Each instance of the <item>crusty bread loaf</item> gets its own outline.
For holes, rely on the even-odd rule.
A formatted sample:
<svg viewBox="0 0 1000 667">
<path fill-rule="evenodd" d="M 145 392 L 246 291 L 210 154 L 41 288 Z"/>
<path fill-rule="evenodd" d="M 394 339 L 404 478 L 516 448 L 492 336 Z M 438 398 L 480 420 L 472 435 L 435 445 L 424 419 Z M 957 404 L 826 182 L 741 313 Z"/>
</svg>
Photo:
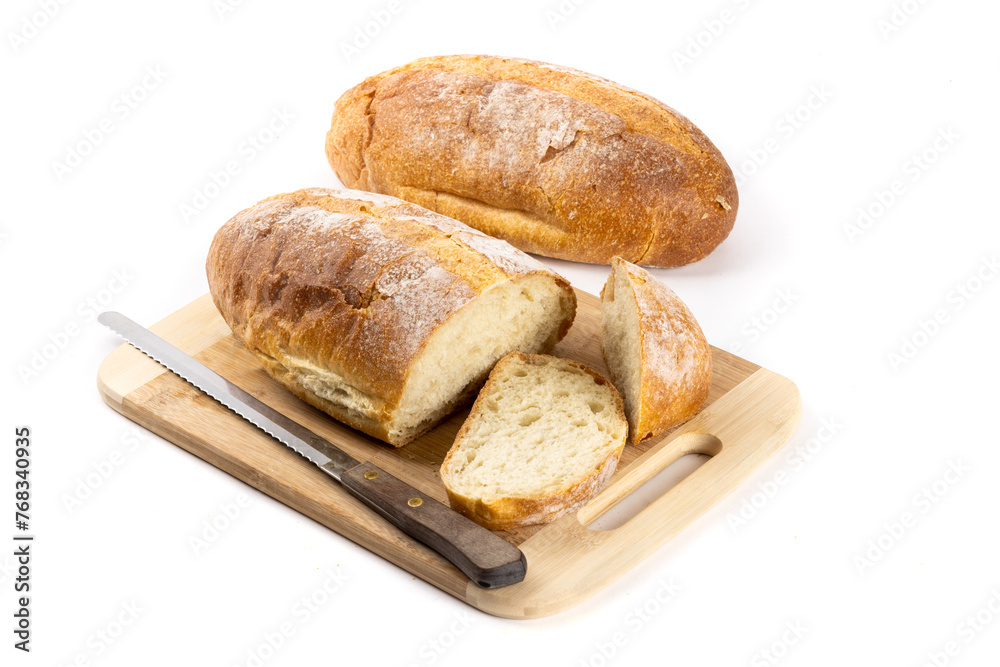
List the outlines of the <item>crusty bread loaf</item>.
<svg viewBox="0 0 1000 667">
<path fill-rule="evenodd" d="M 715 145 L 685 117 L 651 97 L 584 72 L 528 60 L 482 56 L 445 56 L 421 59 L 371 77 L 343 94 L 336 104 L 326 143 L 327 159 L 345 186 L 398 196 L 457 219 L 529 252 L 562 259 L 607 264 L 615 254 L 639 264 L 664 267 L 679 266 L 705 258 L 730 233 L 737 213 L 738 195 L 732 171 Z"/>
<path fill-rule="evenodd" d="M 404 445 L 472 397 L 496 361 L 512 350 L 537 351 L 549 349 L 569 331 L 577 303 L 570 284 L 534 259 L 510 246 L 455 221 L 398 199 L 364 192 L 338 191 L 316 188 L 271 197 L 237 214 L 217 232 L 208 255 L 207 270 L 213 301 L 237 338 L 261 360 L 268 372 L 304 400 L 352 426 L 396 446 Z"/>
<path fill-rule="evenodd" d="M 453 508 L 484 526 L 496 530 L 547 522 L 580 507 L 603 487 L 614 473 L 628 433 L 621 397 L 607 379 L 581 363 L 546 355 L 527 355 L 514 352 L 500 360 L 487 381 L 440 469 Z"/>
<path fill-rule="evenodd" d="M 695 415 L 707 399 L 711 385 L 712 364 L 711 349 L 695 317 L 675 293 L 643 269 L 616 257 L 612 264 L 612 271 L 602 291 L 602 347 L 612 380 L 623 396 L 633 444 L 655 436 Z"/>
</svg>

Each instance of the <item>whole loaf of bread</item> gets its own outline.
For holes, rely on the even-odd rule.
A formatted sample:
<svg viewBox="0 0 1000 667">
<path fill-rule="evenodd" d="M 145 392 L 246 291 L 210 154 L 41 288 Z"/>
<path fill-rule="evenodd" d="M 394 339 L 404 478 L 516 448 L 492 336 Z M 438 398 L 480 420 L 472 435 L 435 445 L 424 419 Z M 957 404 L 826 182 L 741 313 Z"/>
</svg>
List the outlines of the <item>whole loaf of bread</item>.
<svg viewBox="0 0 1000 667">
<path fill-rule="evenodd" d="M 339 179 L 349 187 L 393 195 L 454 218 L 530 252 L 562 259 L 607 264 L 615 254 L 640 265 L 667 267 L 684 265 L 704 258 L 728 236 L 737 214 L 738 196 L 733 173 L 715 145 L 685 117 L 651 97 L 584 72 L 528 60 L 482 56 L 447 56 L 421 59 L 371 77 L 344 93 L 337 102 L 326 141 L 326 154 Z"/>
<path fill-rule="evenodd" d="M 308 189 L 269 198 L 237 214 L 217 232 L 208 254 L 207 273 L 213 301 L 239 341 L 259 358 L 268 372 L 296 395 L 351 426 L 396 446 L 406 444 L 472 397 L 498 360 L 511 351 L 545 352 L 567 333 L 575 314 L 576 296 L 565 280 L 525 253 L 456 221 L 394 198 L 365 192 Z"/>
</svg>

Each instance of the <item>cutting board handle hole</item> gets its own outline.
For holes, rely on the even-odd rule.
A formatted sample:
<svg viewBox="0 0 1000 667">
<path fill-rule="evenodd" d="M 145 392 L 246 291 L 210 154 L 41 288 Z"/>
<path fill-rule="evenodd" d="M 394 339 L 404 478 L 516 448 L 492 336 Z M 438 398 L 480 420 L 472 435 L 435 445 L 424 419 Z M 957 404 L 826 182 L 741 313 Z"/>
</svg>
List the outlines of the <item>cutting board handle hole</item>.
<svg viewBox="0 0 1000 667">
<path fill-rule="evenodd" d="M 632 480 L 633 488 L 616 488 L 614 483 L 601 494 L 609 493 L 622 497 L 607 508 L 587 507 L 581 510 L 581 521 L 587 509 L 601 512 L 585 524 L 589 529 L 597 531 L 608 531 L 616 529 L 624 525 L 655 501 L 660 498 L 691 475 L 722 450 L 722 443 L 714 436 L 707 434 L 691 433 L 680 436 L 667 447 L 659 451 L 641 464 L 640 474 Z"/>
</svg>

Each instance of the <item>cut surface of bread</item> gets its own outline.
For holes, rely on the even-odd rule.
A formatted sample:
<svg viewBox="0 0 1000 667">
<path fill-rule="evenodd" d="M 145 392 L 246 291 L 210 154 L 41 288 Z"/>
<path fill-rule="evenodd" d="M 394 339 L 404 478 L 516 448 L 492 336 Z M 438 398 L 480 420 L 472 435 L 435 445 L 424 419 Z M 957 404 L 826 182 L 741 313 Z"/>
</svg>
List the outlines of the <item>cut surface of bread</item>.
<svg viewBox="0 0 1000 667">
<path fill-rule="evenodd" d="M 363 431 L 379 435 L 384 429 L 386 441 L 397 446 L 406 444 L 456 409 L 467 403 L 484 381 L 495 362 L 510 350 L 542 351 L 550 349 L 555 342 L 553 332 L 558 331 L 565 314 L 564 295 L 547 277 L 530 275 L 513 279 L 490 288 L 445 321 L 428 339 L 421 352 L 413 359 L 397 406 L 380 425 L 377 420 L 384 412 L 384 402 L 356 388 L 349 378 L 335 371 L 322 369 L 309 359 L 280 356 L 280 362 L 269 357 L 261 359 L 272 374 L 311 404 Z"/>
<path fill-rule="evenodd" d="M 615 470 L 628 433 L 621 398 L 614 386 L 599 373 L 577 362 L 546 355 L 511 352 L 496 364 L 442 465 L 441 474 L 453 508 L 482 525 L 495 530 L 548 522 L 583 505 L 608 482 Z"/>
<path fill-rule="evenodd" d="M 568 283 L 532 257 L 463 224 L 400 200 L 376 194 L 314 188 L 269 198 L 236 215 L 218 231 L 209 252 L 207 270 L 213 301 L 239 341 L 259 358 L 268 372 L 297 396 L 351 426 L 396 446 L 403 446 L 473 397 L 496 361 L 512 350 L 547 351 L 567 333 L 575 312 L 576 297 Z"/>
<path fill-rule="evenodd" d="M 602 349 L 612 380 L 623 396 L 630 430 L 630 440 L 633 444 L 660 435 L 667 429 L 683 422 L 696 414 L 707 399 L 711 385 L 712 362 L 711 349 L 695 317 L 675 293 L 642 268 L 615 257 L 612 264 L 612 271 L 602 291 Z"/>
</svg>

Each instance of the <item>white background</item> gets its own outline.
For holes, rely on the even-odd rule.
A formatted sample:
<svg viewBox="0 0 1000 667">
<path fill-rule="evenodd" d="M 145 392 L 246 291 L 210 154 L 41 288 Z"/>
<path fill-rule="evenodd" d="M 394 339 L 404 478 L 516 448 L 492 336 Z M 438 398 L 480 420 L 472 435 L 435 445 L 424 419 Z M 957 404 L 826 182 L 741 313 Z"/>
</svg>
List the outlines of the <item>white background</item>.
<svg viewBox="0 0 1000 667">
<path fill-rule="evenodd" d="M 997 3 L 894 0 L 805 3 L 791 0 L 640 3 L 612 0 L 487 3 L 409 0 L 348 59 L 343 50 L 389 2 L 241 2 L 229 11 L 221 3 L 49 2 L 18 0 L 3 3 L 0 259 L 4 284 L 3 469 L 0 484 L 0 540 L 13 545 L 13 427 L 29 424 L 33 435 L 32 654 L 13 650 L 13 546 L 1 548 L 3 664 L 228 665 L 267 664 L 502 665 L 525 659 L 531 664 L 837 665 L 848 664 L 994 664 L 1000 652 L 1000 451 L 996 427 L 1000 281 L 994 268 L 1000 246 L 996 200 L 1000 50 L 996 46 Z M 694 266 L 654 272 L 686 299 L 712 342 L 795 380 L 804 396 L 803 423 L 788 445 L 748 482 L 678 538 L 586 603 L 552 618 L 505 621 L 478 612 L 124 419 L 103 404 L 95 388 L 96 367 L 118 342 L 93 320 L 92 299 L 148 325 L 208 291 L 202 265 L 211 236 L 232 214 L 266 196 L 309 186 L 338 186 L 324 158 L 323 140 L 335 99 L 362 78 L 422 55 L 491 52 L 577 67 L 649 93 L 688 116 L 716 143 L 740 177 L 740 209 L 734 232 L 714 254 Z M 607 268 L 552 262 L 575 286 L 596 293 Z M 210 520 L 243 502 L 230 526 L 196 554 L 191 544 Z M 307 620 L 294 606 L 329 581 L 331 571 L 344 582 Z M 276 111 L 294 116 L 275 139 L 252 154 L 245 142 L 266 128 Z M 241 169 L 222 189 L 207 187 L 230 160 Z M 287 621 L 295 632 L 274 652 L 264 642 Z M 92 489 L 86 482 L 117 450 L 117 466 Z M 207 190 L 211 196 L 193 216 L 181 212 Z M 666 603 L 661 581 L 680 588 Z M 63 170 L 76 149 L 88 155 Z"/>
</svg>

